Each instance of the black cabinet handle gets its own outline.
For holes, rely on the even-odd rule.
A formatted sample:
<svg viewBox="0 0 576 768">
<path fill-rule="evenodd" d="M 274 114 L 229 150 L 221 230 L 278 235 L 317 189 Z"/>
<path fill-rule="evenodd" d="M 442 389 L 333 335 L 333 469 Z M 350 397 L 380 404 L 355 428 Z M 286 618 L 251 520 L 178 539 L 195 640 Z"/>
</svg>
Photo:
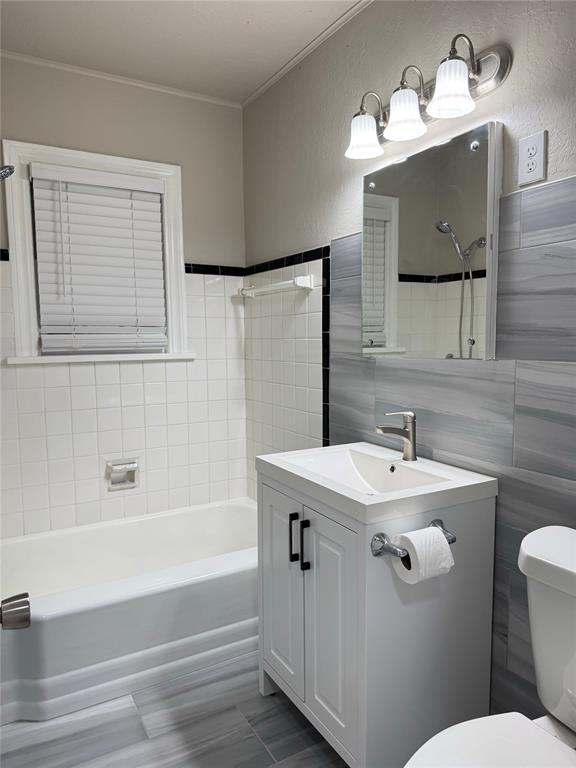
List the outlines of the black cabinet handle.
<svg viewBox="0 0 576 768">
<path fill-rule="evenodd" d="M 297 562 L 299 559 L 299 554 L 293 552 L 293 523 L 299 519 L 299 513 L 289 513 L 289 562 Z"/>
<path fill-rule="evenodd" d="M 301 520 L 300 523 L 300 567 L 301 571 L 305 571 L 310 570 L 311 566 L 310 562 L 304 560 L 304 530 L 310 527 L 310 520 Z"/>
</svg>

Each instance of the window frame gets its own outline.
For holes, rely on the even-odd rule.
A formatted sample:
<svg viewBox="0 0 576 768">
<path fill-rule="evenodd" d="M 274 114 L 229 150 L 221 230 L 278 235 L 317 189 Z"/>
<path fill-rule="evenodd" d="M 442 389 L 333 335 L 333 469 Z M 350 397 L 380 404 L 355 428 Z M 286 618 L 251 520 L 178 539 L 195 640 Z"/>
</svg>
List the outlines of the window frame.
<svg viewBox="0 0 576 768">
<path fill-rule="evenodd" d="M 45 363 L 178 358 L 194 359 L 187 351 L 186 297 L 184 271 L 181 178 L 180 166 L 3 139 L 2 143 L 4 163 L 15 166 L 15 172 L 5 187 L 8 238 L 11 268 L 15 337 L 15 357 L 6 359 L 8 363 Z M 37 309 L 37 291 L 35 267 L 34 229 L 29 167 L 32 162 L 73 167 L 88 171 L 102 171 L 160 180 L 163 184 L 162 201 L 162 217 L 168 348 L 166 353 L 127 353 L 64 355 L 42 355 L 39 345 L 39 321 Z"/>
</svg>

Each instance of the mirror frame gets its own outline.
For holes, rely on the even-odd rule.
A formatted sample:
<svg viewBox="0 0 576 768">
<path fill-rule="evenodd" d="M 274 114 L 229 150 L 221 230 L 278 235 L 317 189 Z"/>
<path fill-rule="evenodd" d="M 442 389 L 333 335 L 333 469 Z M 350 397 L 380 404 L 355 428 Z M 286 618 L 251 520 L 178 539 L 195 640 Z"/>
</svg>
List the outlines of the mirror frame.
<svg viewBox="0 0 576 768">
<path fill-rule="evenodd" d="M 489 121 L 468 128 L 460 133 L 453 134 L 448 140 L 442 139 L 407 156 L 408 160 L 433 148 L 481 127 L 486 127 L 488 135 L 486 222 L 486 297 L 485 348 L 483 357 L 474 360 L 492 360 L 496 358 L 496 322 L 499 234 L 499 210 L 502 191 L 503 169 L 503 124 L 496 121 Z M 394 166 L 393 161 L 364 175 L 362 181 L 362 211 L 364 211 L 366 180 L 382 170 Z M 364 230 L 362 226 L 362 271 L 364 267 Z M 370 352 L 361 346 L 361 354 L 370 357 Z M 405 359 L 429 359 L 427 358 L 417 358 L 405 356 Z M 362 326 L 364 312 L 362 295 Z M 403 357 L 399 355 L 395 359 Z"/>
</svg>

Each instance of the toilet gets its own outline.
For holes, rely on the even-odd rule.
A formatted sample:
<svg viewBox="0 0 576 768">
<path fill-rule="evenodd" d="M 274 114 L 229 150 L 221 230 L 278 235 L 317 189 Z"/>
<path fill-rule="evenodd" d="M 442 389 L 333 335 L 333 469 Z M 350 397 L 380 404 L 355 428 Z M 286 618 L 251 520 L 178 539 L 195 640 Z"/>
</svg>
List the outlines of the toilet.
<svg viewBox="0 0 576 768">
<path fill-rule="evenodd" d="M 576 767 L 576 529 L 551 525 L 533 532 L 523 539 L 519 556 L 519 568 L 527 576 L 530 624 L 539 698 L 550 715 L 533 721 L 518 713 L 509 713 L 480 718 L 455 725 L 437 734 L 422 746 L 406 764 L 404 768 L 545 768 Z"/>
</svg>

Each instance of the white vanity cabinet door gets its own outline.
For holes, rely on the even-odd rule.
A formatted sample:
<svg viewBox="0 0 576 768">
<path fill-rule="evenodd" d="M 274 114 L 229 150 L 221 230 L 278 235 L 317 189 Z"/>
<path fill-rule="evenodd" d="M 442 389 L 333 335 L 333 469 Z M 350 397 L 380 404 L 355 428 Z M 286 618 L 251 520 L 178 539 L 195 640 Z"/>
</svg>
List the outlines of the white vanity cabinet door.
<svg viewBox="0 0 576 768">
<path fill-rule="evenodd" d="M 264 484 L 262 495 L 262 533 L 263 537 L 262 558 L 263 604 L 263 658 L 300 698 L 304 699 L 304 574 L 300 569 L 300 560 L 290 561 L 290 529 L 292 529 L 292 552 L 299 553 L 299 524 L 303 517 L 303 505 Z"/>
<path fill-rule="evenodd" d="M 303 512 L 310 525 L 305 531 L 303 559 L 310 562 L 310 569 L 305 572 L 306 705 L 352 754 L 357 754 L 358 728 L 358 682 L 357 661 L 359 628 L 358 623 L 358 607 L 359 597 L 356 586 L 357 573 L 356 560 L 357 534 L 343 526 L 306 507 Z"/>
</svg>

